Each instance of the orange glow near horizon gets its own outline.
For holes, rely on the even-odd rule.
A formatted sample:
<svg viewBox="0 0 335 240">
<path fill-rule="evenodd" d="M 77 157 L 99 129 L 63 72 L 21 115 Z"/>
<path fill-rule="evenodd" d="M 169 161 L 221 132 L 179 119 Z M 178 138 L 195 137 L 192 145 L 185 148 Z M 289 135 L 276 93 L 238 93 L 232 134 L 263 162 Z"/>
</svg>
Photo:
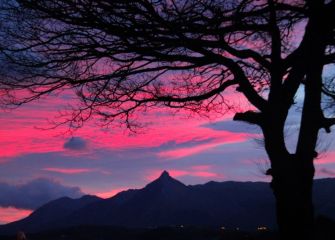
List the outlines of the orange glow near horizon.
<svg viewBox="0 0 335 240">
<path fill-rule="evenodd" d="M 110 191 L 102 192 L 95 193 L 95 195 L 101 198 L 102 198 L 106 199 L 114 196 L 123 191 L 128 190 L 127 188 L 116 188 L 118 189 L 114 189 Z"/>
<path fill-rule="evenodd" d="M 12 208 L 14 207 L 9 207 L 3 208 L 5 207 L 0 207 L 0 224 L 5 224 L 19 220 L 24 218 L 28 216 L 32 213 L 32 210 L 22 209 Z"/>
</svg>

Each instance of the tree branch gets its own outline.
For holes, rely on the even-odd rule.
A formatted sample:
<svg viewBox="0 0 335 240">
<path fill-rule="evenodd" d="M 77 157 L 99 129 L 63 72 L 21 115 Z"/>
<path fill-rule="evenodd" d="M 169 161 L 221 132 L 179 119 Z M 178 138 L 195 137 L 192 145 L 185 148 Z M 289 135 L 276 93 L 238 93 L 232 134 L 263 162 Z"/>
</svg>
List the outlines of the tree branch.
<svg viewBox="0 0 335 240">
<path fill-rule="evenodd" d="M 263 123 L 261 122 L 263 121 L 262 117 L 262 113 L 258 112 L 251 111 L 248 111 L 244 112 L 236 113 L 233 119 L 235 121 L 243 121 L 251 124 L 255 124 L 261 126 L 262 126 Z"/>
</svg>

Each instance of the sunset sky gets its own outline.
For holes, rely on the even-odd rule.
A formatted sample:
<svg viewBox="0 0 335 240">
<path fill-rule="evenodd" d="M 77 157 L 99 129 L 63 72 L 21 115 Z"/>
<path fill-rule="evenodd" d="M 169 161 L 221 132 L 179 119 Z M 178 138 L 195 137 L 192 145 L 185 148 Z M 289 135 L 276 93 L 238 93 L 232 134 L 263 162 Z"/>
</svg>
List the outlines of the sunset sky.
<svg viewBox="0 0 335 240">
<path fill-rule="evenodd" d="M 128 188 L 139 188 L 158 177 L 163 170 L 168 170 L 172 176 L 187 184 L 198 184 L 213 181 L 270 181 L 264 174 L 269 165 L 262 144 L 260 132 L 257 127 L 232 121 L 233 111 L 223 116 L 216 115 L 210 119 L 198 116 L 189 117 L 187 113 L 181 112 L 173 116 L 168 109 L 156 110 L 142 117 L 147 126 L 135 134 L 119 127 L 101 128 L 95 121 L 87 122 L 83 128 L 71 133 L 64 127 L 48 130 L 40 129 L 53 127 L 47 120 L 55 120 L 59 110 L 64 109 L 68 103 L 76 100 L 66 94 L 47 98 L 21 107 L 12 111 L 0 111 L 0 140 L 2 148 L 0 155 L 0 223 L 6 223 L 26 216 L 34 209 L 51 199 L 65 195 L 76 198 L 84 194 L 93 194 L 106 198 Z M 316 161 L 317 177 L 332 177 L 335 173 L 334 147 L 332 143 L 332 135 L 324 135 L 324 141 L 317 146 L 322 153 Z M 294 149 L 293 144 L 299 118 L 298 105 L 292 112 L 288 120 L 287 135 L 289 148 Z M 232 94 L 231 101 L 239 102 L 240 96 Z M 240 106 L 246 106 L 240 102 Z"/>
</svg>

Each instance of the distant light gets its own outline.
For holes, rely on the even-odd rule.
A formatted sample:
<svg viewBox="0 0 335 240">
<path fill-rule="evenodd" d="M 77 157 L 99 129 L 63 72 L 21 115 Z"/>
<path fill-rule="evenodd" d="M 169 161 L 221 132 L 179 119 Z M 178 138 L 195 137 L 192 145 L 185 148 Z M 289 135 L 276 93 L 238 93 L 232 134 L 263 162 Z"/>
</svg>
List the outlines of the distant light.
<svg viewBox="0 0 335 240">
<path fill-rule="evenodd" d="M 261 226 L 257 227 L 257 230 L 260 231 L 267 231 L 268 229 L 268 228 L 264 226 Z"/>
<path fill-rule="evenodd" d="M 184 228 L 184 225 L 180 225 L 180 228 Z"/>
<path fill-rule="evenodd" d="M 237 231 L 239 231 L 241 229 L 237 227 L 236 230 Z"/>
<path fill-rule="evenodd" d="M 225 230 L 225 227 L 223 226 L 219 229 L 224 230 Z"/>
</svg>

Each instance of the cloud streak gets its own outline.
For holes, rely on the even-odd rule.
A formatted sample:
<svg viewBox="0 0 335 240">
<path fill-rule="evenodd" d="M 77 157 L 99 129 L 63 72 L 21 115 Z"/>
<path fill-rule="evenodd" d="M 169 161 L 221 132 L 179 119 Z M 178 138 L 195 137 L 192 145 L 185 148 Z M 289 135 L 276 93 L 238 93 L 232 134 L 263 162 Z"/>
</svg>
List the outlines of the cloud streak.
<svg viewBox="0 0 335 240">
<path fill-rule="evenodd" d="M 73 169 L 67 168 L 56 168 L 51 167 L 47 168 L 43 168 L 42 170 L 52 172 L 64 174 L 78 174 L 90 172 L 93 172 L 94 170 L 86 168 L 75 168 L 77 169 L 71 168 Z"/>
<path fill-rule="evenodd" d="M 220 121 L 209 123 L 203 124 L 202 127 L 207 128 L 218 131 L 226 131 L 234 133 L 244 133 L 259 134 L 261 133 L 261 129 L 258 126 L 245 123 L 246 122 L 242 122 L 230 120 L 223 120 L 225 121 Z"/>
</svg>

